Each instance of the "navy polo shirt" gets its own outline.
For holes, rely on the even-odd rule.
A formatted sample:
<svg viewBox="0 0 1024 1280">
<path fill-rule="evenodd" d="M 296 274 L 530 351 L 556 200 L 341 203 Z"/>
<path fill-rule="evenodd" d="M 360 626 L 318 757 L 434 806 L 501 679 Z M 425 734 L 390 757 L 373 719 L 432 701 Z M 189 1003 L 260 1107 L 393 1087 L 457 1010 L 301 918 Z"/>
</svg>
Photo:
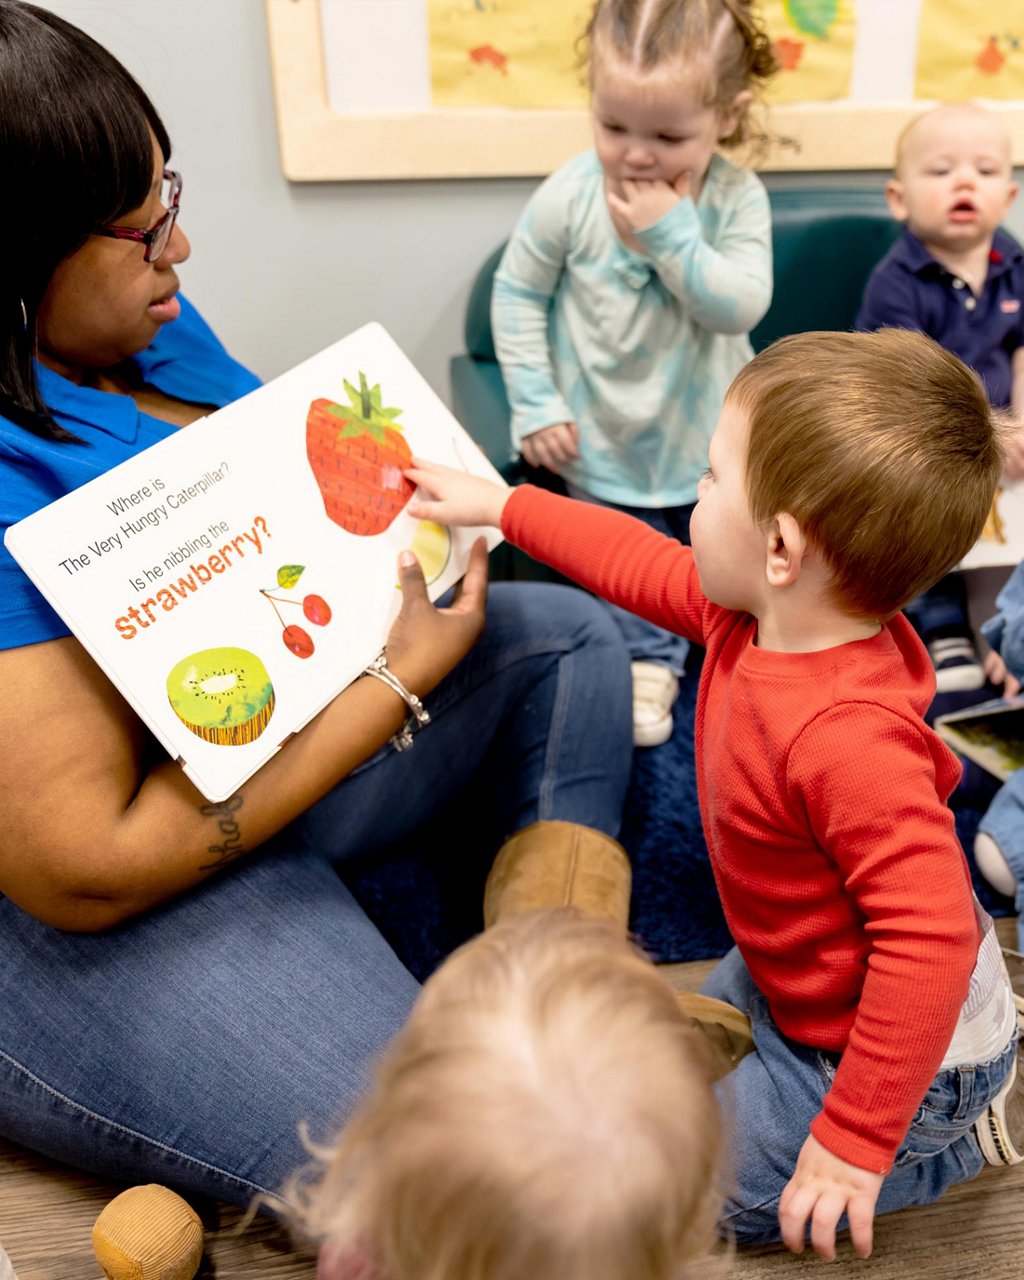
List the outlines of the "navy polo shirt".
<svg viewBox="0 0 1024 1280">
<path fill-rule="evenodd" d="M 858 331 L 874 331 L 886 326 L 919 330 L 956 355 L 981 376 L 991 405 L 1004 408 L 1010 404 L 1012 380 L 1011 360 L 1015 351 L 1024 344 L 1024 249 L 1008 234 L 999 229 L 995 233 L 987 277 L 980 296 L 975 297 L 966 283 L 937 262 L 914 234 L 907 229 L 871 273 L 855 326 Z"/>
</svg>

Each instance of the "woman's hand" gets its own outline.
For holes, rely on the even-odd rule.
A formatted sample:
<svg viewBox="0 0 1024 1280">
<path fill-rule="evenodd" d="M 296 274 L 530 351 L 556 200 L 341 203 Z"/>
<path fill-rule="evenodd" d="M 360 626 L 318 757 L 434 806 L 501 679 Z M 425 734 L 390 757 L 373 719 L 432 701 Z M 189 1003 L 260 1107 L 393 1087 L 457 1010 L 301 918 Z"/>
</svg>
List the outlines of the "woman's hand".
<svg viewBox="0 0 1024 1280">
<path fill-rule="evenodd" d="M 422 697 L 431 691 L 471 649 L 483 631 L 487 591 L 487 551 L 485 539 L 479 537 L 472 547 L 465 576 L 456 588 L 454 599 L 447 608 L 437 608 L 429 599 L 421 566 L 412 551 L 404 551 L 399 558 L 399 577 L 403 597 L 401 611 L 393 624 L 387 640 L 388 664 L 411 691 Z"/>
<path fill-rule="evenodd" d="M 559 475 L 564 467 L 579 459 L 579 428 L 575 422 L 564 422 L 544 428 L 525 436 L 521 445 L 521 454 L 528 464 L 535 467 L 543 467 Z"/>
<path fill-rule="evenodd" d="M 313 804 L 389 741 L 405 721 L 406 709 L 400 698 L 377 679 L 356 679 L 278 751 L 227 802 L 207 803 L 173 760 L 149 748 L 141 723 L 77 641 L 68 637 L 0 652 L 0 678 L 10 695 L 0 699 L 0 739 L 18 746 L 0 754 L 0 791 L 5 797 L 4 823 L 0 827 L 0 891 L 31 915 L 58 929 L 91 932 L 110 928 L 180 894 L 258 847 Z M 399 567 L 404 602 L 388 639 L 390 666 L 409 689 L 423 696 L 471 649 L 483 626 L 487 583 L 485 542 L 475 544 L 460 593 L 448 609 L 436 609 L 428 599 L 421 569 L 410 552 Z"/>
<path fill-rule="evenodd" d="M 488 526 L 500 528 L 503 509 L 512 491 L 508 487 L 460 470 L 414 458 L 413 464 L 404 474 L 428 496 L 416 495 L 406 508 L 413 518 L 424 519 L 451 526 Z"/>
</svg>

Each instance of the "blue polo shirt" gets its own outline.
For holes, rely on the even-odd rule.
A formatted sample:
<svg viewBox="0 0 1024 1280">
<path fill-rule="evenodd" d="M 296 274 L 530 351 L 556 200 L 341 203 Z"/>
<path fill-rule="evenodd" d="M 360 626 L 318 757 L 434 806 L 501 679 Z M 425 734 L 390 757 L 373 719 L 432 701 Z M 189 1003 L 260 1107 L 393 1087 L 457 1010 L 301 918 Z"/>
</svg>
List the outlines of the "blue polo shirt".
<svg viewBox="0 0 1024 1280">
<path fill-rule="evenodd" d="M 36 373 L 40 392 L 54 419 L 82 442 L 66 443 L 41 438 L 0 416 L 0 649 L 8 649 L 69 635 L 70 631 L 39 593 L 2 544 L 7 527 L 154 444 L 176 430 L 171 424 L 140 412 L 130 397 L 78 386 L 38 363 Z M 133 358 L 144 380 L 166 394 L 188 402 L 222 407 L 261 385 L 257 377 L 230 357 L 205 321 L 186 299 L 181 298 L 181 316 L 160 329 L 151 346 Z"/>
<path fill-rule="evenodd" d="M 964 281 L 937 262 L 914 234 L 907 229 L 872 272 L 854 328 L 870 332 L 887 326 L 919 330 L 959 357 L 982 377 L 991 406 L 1004 408 L 1010 404 L 1012 380 L 1011 360 L 1015 351 L 1024 344 L 1024 249 L 1008 234 L 999 229 L 995 233 L 987 277 L 980 296 L 975 297 Z"/>
</svg>

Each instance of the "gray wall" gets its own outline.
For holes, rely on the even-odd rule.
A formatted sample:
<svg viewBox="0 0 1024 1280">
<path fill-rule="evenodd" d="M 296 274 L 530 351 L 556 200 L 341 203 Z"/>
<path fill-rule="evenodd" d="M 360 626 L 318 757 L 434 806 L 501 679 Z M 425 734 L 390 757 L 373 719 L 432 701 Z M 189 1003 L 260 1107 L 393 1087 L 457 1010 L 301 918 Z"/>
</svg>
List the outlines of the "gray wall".
<svg viewBox="0 0 1024 1280">
<path fill-rule="evenodd" d="M 279 165 L 265 16 L 261 0 L 45 0 L 45 6 L 85 29 L 125 63 L 151 95 L 173 138 L 175 164 L 185 177 L 182 224 L 192 242 L 192 258 L 180 269 L 185 288 L 234 354 L 266 378 L 276 375 L 369 319 L 382 321 L 442 396 L 447 396 L 447 359 L 462 348 L 461 317 L 476 268 L 506 235 L 536 180 L 289 184 Z M 881 173 L 767 176 L 768 185 L 879 185 Z M 1024 197 L 1008 225 L 1024 239 Z"/>
</svg>

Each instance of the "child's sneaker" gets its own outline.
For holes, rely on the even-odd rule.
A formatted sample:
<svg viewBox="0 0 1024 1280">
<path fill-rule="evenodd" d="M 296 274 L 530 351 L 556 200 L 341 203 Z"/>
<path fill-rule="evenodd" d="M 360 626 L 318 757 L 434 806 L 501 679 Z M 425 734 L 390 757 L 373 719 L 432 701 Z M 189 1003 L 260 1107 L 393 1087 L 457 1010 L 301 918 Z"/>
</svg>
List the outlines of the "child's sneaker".
<svg viewBox="0 0 1024 1280">
<path fill-rule="evenodd" d="M 1019 1044 L 1016 1058 L 1006 1085 L 989 1106 L 986 1112 L 975 1124 L 975 1131 L 983 1156 L 988 1164 L 1000 1166 L 1014 1165 L 1024 1162 L 1024 1078 L 1019 1070 L 1020 1062 L 1024 1049 Z"/>
<path fill-rule="evenodd" d="M 672 733 L 673 726 L 672 709 L 679 692 L 679 681 L 672 671 L 661 663 L 634 660 L 631 664 L 633 688 L 633 724 L 635 745 L 646 747 L 659 745 L 667 741 Z"/>
<path fill-rule="evenodd" d="M 975 1131 L 982 1153 L 987 1163 L 1002 1166 L 1024 1163 L 1024 1074 L 1020 1069 L 1024 1051 L 1024 1039 L 1018 1043 L 1016 1058 L 1007 1081 L 1000 1093 L 992 1102 L 984 1115 L 976 1122 Z M 1024 1032 L 1024 955 L 1004 948 L 1003 954 L 1010 980 L 1018 1016 L 1018 1025 Z"/>
<path fill-rule="evenodd" d="M 935 669 L 937 691 L 941 693 L 979 690 L 985 685 L 985 676 L 971 637 L 964 635 L 946 636 L 929 641 L 927 647 Z"/>
</svg>

